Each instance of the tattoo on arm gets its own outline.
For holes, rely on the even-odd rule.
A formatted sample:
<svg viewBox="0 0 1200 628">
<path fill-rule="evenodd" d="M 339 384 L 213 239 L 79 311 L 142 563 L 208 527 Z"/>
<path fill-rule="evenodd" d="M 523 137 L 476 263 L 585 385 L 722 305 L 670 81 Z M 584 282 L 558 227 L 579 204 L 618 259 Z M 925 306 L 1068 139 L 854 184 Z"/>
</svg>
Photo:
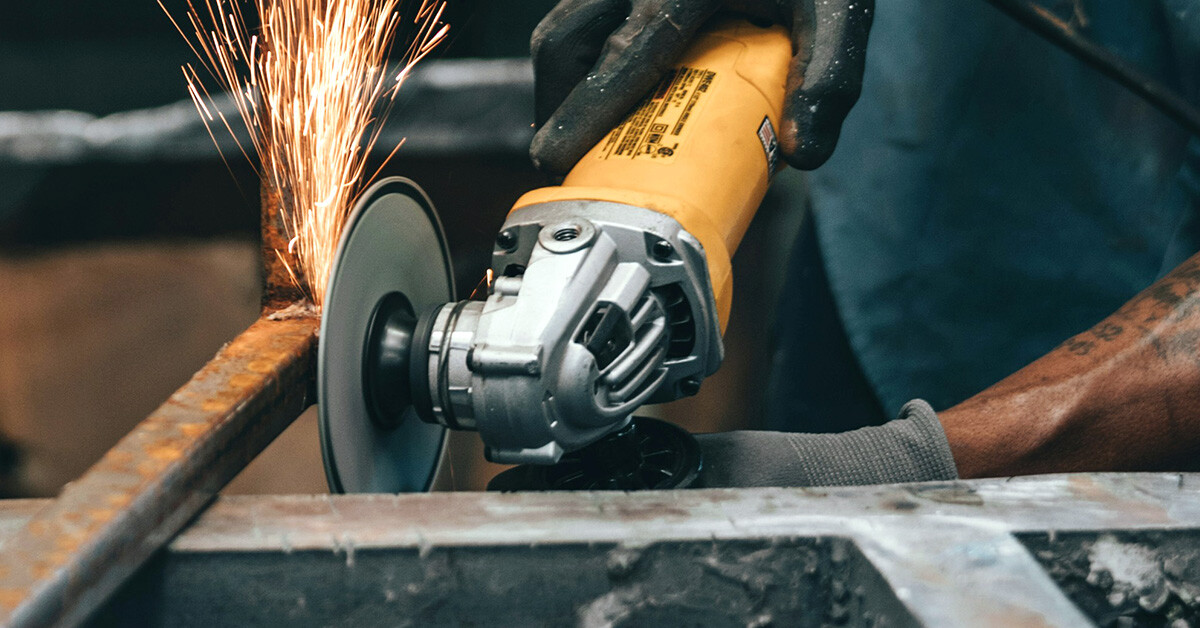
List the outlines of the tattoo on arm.
<svg viewBox="0 0 1200 628">
<path fill-rule="evenodd" d="M 1109 342 L 1116 340 L 1124 331 L 1123 326 L 1109 322 L 1103 322 L 1092 329 L 1091 333 L 1097 338 L 1104 341 Z"/>
<path fill-rule="evenodd" d="M 1080 356 L 1084 356 L 1091 352 L 1095 348 L 1095 343 L 1090 340 L 1082 339 L 1078 336 L 1069 339 L 1063 343 L 1062 347 L 1074 355 Z"/>
<path fill-rule="evenodd" d="M 1200 253 L 1188 260 L 1128 302 L 1112 316 L 1092 328 L 1065 341 L 1060 348 L 1075 356 L 1086 356 L 1103 344 L 1117 341 L 1130 329 L 1137 331 L 1140 337 L 1151 344 L 1162 360 L 1184 358 L 1200 363 Z"/>
<path fill-rule="evenodd" d="M 1190 258 L 1170 273 L 1141 293 L 1118 311 L 1117 315 L 1126 320 L 1140 320 L 1145 323 L 1157 323 L 1165 320 L 1169 322 L 1181 322 L 1196 315 L 1200 310 L 1200 255 Z"/>
</svg>

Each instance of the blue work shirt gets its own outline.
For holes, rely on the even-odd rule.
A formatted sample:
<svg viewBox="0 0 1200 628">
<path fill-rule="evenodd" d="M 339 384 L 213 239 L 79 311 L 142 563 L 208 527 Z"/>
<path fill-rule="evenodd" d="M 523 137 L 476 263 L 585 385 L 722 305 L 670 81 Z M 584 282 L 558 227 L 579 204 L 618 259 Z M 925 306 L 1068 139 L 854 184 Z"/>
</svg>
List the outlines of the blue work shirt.
<svg viewBox="0 0 1200 628">
<path fill-rule="evenodd" d="M 920 396 L 942 410 L 988 387 L 1115 311 L 1127 300 L 1200 249 L 1196 170 L 1200 155 L 1186 133 L 1139 98 L 979 0 L 879 0 L 870 42 L 862 98 L 848 119 L 834 157 L 810 176 L 813 219 L 831 290 L 852 350 L 886 414 L 892 417 L 905 401 Z M 1195 101 L 1200 31 L 1200 0 L 1078 0 L 1076 17 L 1083 32 Z"/>
</svg>

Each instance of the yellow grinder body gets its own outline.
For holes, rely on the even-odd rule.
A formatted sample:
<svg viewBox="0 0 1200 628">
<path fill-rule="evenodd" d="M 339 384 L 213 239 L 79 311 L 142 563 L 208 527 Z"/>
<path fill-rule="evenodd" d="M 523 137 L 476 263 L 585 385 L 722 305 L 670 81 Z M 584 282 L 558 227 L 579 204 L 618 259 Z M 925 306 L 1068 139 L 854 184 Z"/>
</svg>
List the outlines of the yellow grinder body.
<svg viewBox="0 0 1200 628">
<path fill-rule="evenodd" d="M 649 209 L 670 216 L 699 241 L 704 249 L 721 329 L 726 328 L 732 297 L 731 259 L 765 194 L 771 177 L 781 164 L 775 132 L 779 127 L 792 48 L 786 29 L 776 26 L 763 28 L 739 19 L 721 19 L 700 35 L 658 87 L 572 169 L 561 186 L 536 189 L 519 198 L 512 211 L 540 204 L 559 201 L 605 201 Z"/>
</svg>

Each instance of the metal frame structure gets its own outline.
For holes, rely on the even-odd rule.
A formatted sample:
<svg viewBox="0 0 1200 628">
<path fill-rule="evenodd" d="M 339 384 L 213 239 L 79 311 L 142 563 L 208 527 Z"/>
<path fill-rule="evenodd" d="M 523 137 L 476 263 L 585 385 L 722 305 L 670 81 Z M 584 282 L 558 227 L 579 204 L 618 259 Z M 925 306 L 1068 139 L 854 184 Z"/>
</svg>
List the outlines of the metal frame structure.
<svg viewBox="0 0 1200 628">
<path fill-rule="evenodd" d="M 199 512 L 314 400 L 315 358 L 319 323 L 274 251 L 287 248 L 278 191 L 262 186 L 261 238 L 265 280 L 261 318 L 220 350 L 208 364 L 54 500 L 43 505 L 6 538 L 0 557 L 0 625 L 35 626 L 80 624 Z M 532 72 L 527 60 L 455 60 L 427 65 L 409 81 L 408 94 L 431 105 L 384 129 L 383 142 L 407 138 L 406 151 L 416 155 L 443 155 L 449 146 L 459 150 L 525 152 L 532 131 L 523 125 L 505 124 L 532 108 Z M 119 132 L 101 134 L 107 141 L 95 142 L 87 129 L 34 126 L 35 134 L 0 134 L 0 152 L 10 151 L 48 165 L 77 157 L 60 147 L 89 146 L 87 158 L 165 160 L 212 154 L 211 141 L 200 120 L 190 115 L 177 119 L 169 109 L 124 113 Z M 449 120 L 437 113 L 445 109 L 472 113 Z M 236 139 L 217 136 L 228 153 L 236 148 Z M 32 120 L 37 114 L 11 114 Z M 164 115 L 175 123 L 164 126 Z"/>
<path fill-rule="evenodd" d="M 707 490 L 647 493 L 463 494 L 226 498 L 215 500 L 217 492 L 311 404 L 318 319 L 295 305 L 301 299 L 273 252 L 286 246 L 274 190 L 265 190 L 262 225 L 266 285 L 262 318 L 223 348 L 215 358 L 54 500 L 0 501 L 0 624 L 18 626 L 142 623 L 162 625 L 298 623 L 309 624 L 550 624 L 613 625 L 674 624 L 928 626 L 1025 625 L 1135 625 L 1200 626 L 1200 475 L 1098 474 L 854 489 Z M 474 84 L 465 66 L 445 65 L 442 80 Z M 527 65 L 510 72 L 531 93 Z M 529 138 L 506 135 L 492 140 L 520 147 Z M 424 144 L 437 149 L 449 135 L 432 133 Z"/>
<path fill-rule="evenodd" d="M 6 538 L 0 557 L 0 625 L 36 626 L 80 624 L 200 511 L 315 399 L 313 387 L 319 318 L 301 304 L 304 299 L 274 251 L 286 249 L 287 239 L 279 211 L 281 192 L 262 186 L 261 238 L 265 280 L 261 318 L 220 350 L 208 364 L 54 500 L 43 505 Z M 532 107 L 532 73 L 527 60 L 455 61 L 430 64 L 411 79 L 408 93 L 432 105 L 385 129 L 385 142 L 407 137 L 407 152 L 418 155 L 444 154 L 449 146 L 462 150 L 524 152 L 531 130 L 522 125 L 504 124 Z M 13 151 L 42 164 L 72 158 L 56 147 L 86 145 L 95 159 L 168 159 L 213 153 L 201 121 L 189 115 L 173 126 L 161 124 L 162 110 L 126 113 L 129 121 L 114 135 L 139 141 L 91 142 L 87 129 L 47 127 L 30 135 L 0 134 L 0 151 Z M 472 113 L 449 121 L 435 113 L 446 109 Z M 230 151 L 235 139 L 221 138 Z M 32 119 L 39 114 L 11 114 Z"/>
</svg>

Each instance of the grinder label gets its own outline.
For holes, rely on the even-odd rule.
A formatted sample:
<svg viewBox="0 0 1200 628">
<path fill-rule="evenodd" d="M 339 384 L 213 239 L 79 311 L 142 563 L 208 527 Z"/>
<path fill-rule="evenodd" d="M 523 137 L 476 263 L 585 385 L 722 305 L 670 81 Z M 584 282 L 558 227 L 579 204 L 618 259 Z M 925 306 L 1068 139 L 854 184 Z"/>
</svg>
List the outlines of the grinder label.
<svg viewBox="0 0 1200 628">
<path fill-rule="evenodd" d="M 764 116 L 757 133 L 767 158 L 768 166 L 768 178 L 774 175 L 777 169 L 779 157 L 779 151 L 777 137 L 773 125 L 768 117 Z"/>
<path fill-rule="evenodd" d="M 669 72 L 650 95 L 640 103 L 628 117 L 608 135 L 600 147 L 598 157 L 603 160 L 618 158 L 635 159 L 648 159 L 663 163 L 670 163 L 679 149 L 691 118 L 698 113 L 717 76 L 716 72 L 704 69 L 681 67 Z"/>
</svg>

